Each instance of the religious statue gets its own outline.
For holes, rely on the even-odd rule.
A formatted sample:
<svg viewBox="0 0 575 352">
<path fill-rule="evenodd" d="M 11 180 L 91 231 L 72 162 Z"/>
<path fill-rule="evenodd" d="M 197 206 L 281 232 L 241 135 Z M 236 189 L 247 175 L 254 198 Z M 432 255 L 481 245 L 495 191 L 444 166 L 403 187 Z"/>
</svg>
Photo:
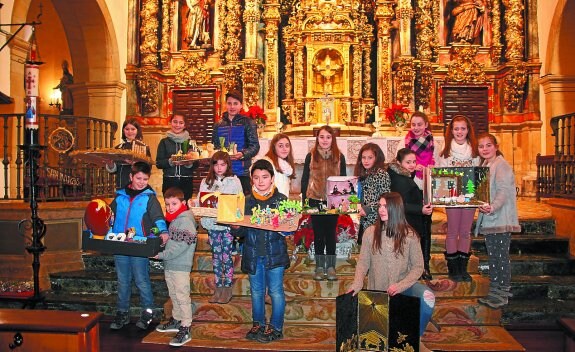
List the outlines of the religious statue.
<svg viewBox="0 0 575 352">
<path fill-rule="evenodd" d="M 335 75 L 341 73 L 339 72 L 343 70 L 343 66 L 339 64 L 334 59 L 333 61 L 328 52 L 323 61 L 316 65 L 315 64 L 314 70 L 320 74 L 323 80 L 323 94 L 334 94 L 333 80 Z"/>
<path fill-rule="evenodd" d="M 63 77 L 60 79 L 60 83 L 53 89 L 59 89 L 61 93 L 62 107 L 61 115 L 73 115 L 73 99 L 72 92 L 68 86 L 74 83 L 73 79 L 73 75 L 69 71 L 69 64 L 65 59 L 62 63 Z"/>
<path fill-rule="evenodd" d="M 204 0 L 185 0 L 188 7 L 187 24 L 186 28 L 187 30 L 187 34 L 184 39 L 189 48 L 200 47 L 199 43 L 208 44 L 210 39 L 208 30 L 206 30 L 206 23 L 209 18 L 208 3 Z"/>
<path fill-rule="evenodd" d="M 459 4 L 450 12 L 455 19 L 452 29 L 451 40 L 453 42 L 461 42 L 474 43 L 479 36 L 483 27 L 483 16 L 485 12 L 485 6 L 482 0 L 454 0 Z"/>
</svg>

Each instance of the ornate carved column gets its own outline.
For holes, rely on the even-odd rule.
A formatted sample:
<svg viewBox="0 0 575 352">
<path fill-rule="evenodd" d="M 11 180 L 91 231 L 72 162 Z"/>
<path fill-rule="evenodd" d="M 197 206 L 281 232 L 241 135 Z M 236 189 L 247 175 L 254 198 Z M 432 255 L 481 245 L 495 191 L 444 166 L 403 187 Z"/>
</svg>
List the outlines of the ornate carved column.
<svg viewBox="0 0 575 352">
<path fill-rule="evenodd" d="M 227 16 L 227 0 L 221 0 L 217 2 L 218 10 L 219 22 L 218 20 L 219 36 L 218 34 L 219 39 L 216 44 L 216 48 L 222 52 L 221 57 L 222 61 L 225 63 L 226 54 L 227 50 L 226 40 L 227 36 L 227 25 L 225 20 Z"/>
<path fill-rule="evenodd" d="M 295 97 L 304 97 L 304 86 L 303 82 L 304 68 L 303 46 L 297 46 L 296 49 L 294 61 L 295 92 Z M 304 121 L 304 103 L 301 98 L 297 98 L 296 102 L 295 111 L 293 111 L 295 120 L 298 121 Z"/>
<path fill-rule="evenodd" d="M 293 51 L 289 50 L 286 50 L 286 65 L 285 70 L 286 68 L 285 87 L 285 95 L 286 99 L 293 99 L 293 78 L 294 70 Z"/>
<path fill-rule="evenodd" d="M 352 71 L 353 77 L 352 96 L 357 97 L 355 98 L 361 97 L 362 93 L 362 88 L 361 90 L 362 84 L 362 55 L 363 51 L 359 45 L 354 45 L 353 48 Z"/>
<path fill-rule="evenodd" d="M 385 107 L 391 106 L 391 94 L 392 90 L 391 71 L 390 28 L 392 19 L 394 14 L 393 7 L 394 1 L 378 0 L 376 7 L 375 16 L 377 24 L 378 41 L 377 46 L 378 50 L 377 55 L 378 60 L 377 65 L 377 75 L 378 79 L 377 86 L 377 97 L 378 105 Z"/>
<path fill-rule="evenodd" d="M 411 19 L 413 16 L 413 10 L 411 6 L 411 0 L 398 0 L 398 5 L 396 9 L 396 17 L 399 22 L 399 29 L 400 51 L 400 56 L 411 56 Z"/>
<path fill-rule="evenodd" d="M 415 75 L 415 66 L 413 57 L 401 57 L 398 68 L 395 76 L 396 98 L 401 104 L 407 106 L 412 103 Z"/>
<path fill-rule="evenodd" d="M 371 97 L 371 50 L 370 46 L 364 46 L 363 49 L 363 59 L 364 57 L 363 66 L 363 97 Z"/>
<path fill-rule="evenodd" d="M 164 1 L 162 4 L 162 28 L 161 39 L 160 60 L 162 68 L 167 69 L 169 65 L 170 53 L 170 33 L 172 32 L 171 27 L 172 23 L 171 22 L 170 10 L 171 6 L 169 1 Z"/>
<path fill-rule="evenodd" d="M 141 66 L 150 66 L 156 68 L 158 65 L 158 29 L 160 26 L 158 19 L 158 15 L 159 9 L 157 0 L 143 0 L 140 15 L 141 24 L 140 29 L 140 62 Z"/>
<path fill-rule="evenodd" d="M 523 0 L 502 0 L 505 7 L 505 22 L 507 27 L 505 31 L 506 47 L 505 58 L 512 67 L 511 72 L 505 77 L 504 94 L 504 100 L 506 111 L 519 111 L 522 106 L 524 91 L 526 80 L 526 66 L 524 61 L 524 38 L 523 33 L 524 23 L 523 12 L 524 8 L 523 4 Z"/>
<path fill-rule="evenodd" d="M 502 48 L 501 39 L 501 33 L 500 31 L 501 23 L 500 0 L 492 0 L 491 19 L 492 17 L 492 37 L 491 58 L 492 66 L 498 66 L 501 61 Z"/>
<path fill-rule="evenodd" d="M 278 53 L 278 28 L 280 20 L 279 3 L 277 0 L 268 0 L 264 7 L 263 19 L 264 19 L 266 35 L 265 37 L 266 43 L 265 70 L 265 78 L 264 85 L 266 93 L 265 101 L 264 105 L 268 116 L 274 112 L 279 100 L 278 89 L 278 83 L 277 78 L 279 74 L 277 63 Z M 276 116 L 276 119 L 279 120 L 280 116 Z"/>
<path fill-rule="evenodd" d="M 127 66 L 138 66 L 138 36 L 136 31 L 138 20 L 138 0 L 128 0 L 128 27 L 129 29 L 127 35 L 128 46 L 127 51 Z"/>
<path fill-rule="evenodd" d="M 436 54 L 436 50 L 438 46 L 438 38 L 435 31 L 435 19 L 439 15 L 433 11 L 437 9 L 436 1 L 428 0 L 418 0 L 415 16 L 415 22 L 417 30 L 416 41 L 417 52 L 416 56 L 420 61 L 416 78 L 415 105 L 415 110 L 419 107 L 428 108 L 430 104 L 430 100 L 433 70 L 432 62 Z"/>
<path fill-rule="evenodd" d="M 243 66 L 241 72 L 243 87 L 244 99 L 244 103 L 246 107 L 250 107 L 258 104 L 260 93 L 260 87 L 262 79 L 263 65 L 259 60 L 243 60 Z"/>
<path fill-rule="evenodd" d="M 537 21 L 537 6 L 538 0 L 528 0 L 527 4 L 528 8 L 527 12 L 529 16 L 527 19 L 527 33 L 528 37 L 527 44 L 527 65 L 528 69 L 527 84 L 527 103 L 526 110 L 531 113 L 531 116 L 525 118 L 535 120 L 540 120 L 540 115 L 539 94 L 540 90 L 539 83 L 539 77 L 541 65 L 539 54 L 538 19 Z"/>
<path fill-rule="evenodd" d="M 258 0 L 245 0 L 245 8 L 243 14 L 243 21 L 245 25 L 245 53 L 244 57 L 247 59 L 255 59 L 257 56 L 257 27 L 260 20 L 260 8 Z"/>
<path fill-rule="evenodd" d="M 242 25 L 241 20 L 242 12 L 242 8 L 239 0 L 222 0 L 221 3 L 226 2 L 225 17 L 220 19 L 226 26 L 225 31 L 225 37 L 222 37 L 222 45 L 225 51 L 224 59 L 227 63 L 241 60 L 241 45 Z"/>
</svg>

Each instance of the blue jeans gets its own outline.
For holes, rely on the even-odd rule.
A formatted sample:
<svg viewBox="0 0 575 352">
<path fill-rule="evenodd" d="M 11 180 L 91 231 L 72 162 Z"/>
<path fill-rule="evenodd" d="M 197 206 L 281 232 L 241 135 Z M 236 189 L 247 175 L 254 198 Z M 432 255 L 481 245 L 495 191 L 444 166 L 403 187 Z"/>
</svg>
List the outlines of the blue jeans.
<svg viewBox="0 0 575 352">
<path fill-rule="evenodd" d="M 406 290 L 400 293 L 407 296 L 415 297 L 420 299 L 420 337 L 424 333 L 428 323 L 431 319 L 433 312 L 435 304 L 435 297 L 433 293 L 427 286 L 420 283 L 416 283 Z"/>
<path fill-rule="evenodd" d="M 129 312 L 132 283 L 133 278 L 140 294 L 140 303 L 142 309 L 153 309 L 154 302 L 149 273 L 149 259 L 145 257 L 137 257 L 118 255 L 114 255 L 118 284 L 118 294 L 117 311 Z"/>
<path fill-rule="evenodd" d="M 266 288 L 271 298 L 272 304 L 272 311 L 270 320 L 270 324 L 275 330 L 282 331 L 284 321 L 285 303 L 286 303 L 284 291 L 283 280 L 285 267 L 278 267 L 271 269 L 266 269 L 265 265 L 266 261 L 266 257 L 259 256 L 256 260 L 256 272 L 254 275 L 250 274 L 249 276 L 251 291 L 252 313 L 253 321 L 263 326 L 266 322 L 265 313 L 265 300 Z"/>
</svg>

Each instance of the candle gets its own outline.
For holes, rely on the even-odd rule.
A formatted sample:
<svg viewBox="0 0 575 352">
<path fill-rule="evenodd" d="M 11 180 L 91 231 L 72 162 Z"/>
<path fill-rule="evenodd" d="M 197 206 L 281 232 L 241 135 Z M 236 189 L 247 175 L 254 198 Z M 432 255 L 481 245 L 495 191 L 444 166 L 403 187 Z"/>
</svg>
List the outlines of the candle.
<svg viewBox="0 0 575 352">
<path fill-rule="evenodd" d="M 374 113 L 375 121 L 380 121 L 379 112 L 379 107 L 376 105 L 374 109 L 375 112 Z"/>
<path fill-rule="evenodd" d="M 281 108 L 278 106 L 276 110 L 277 110 L 277 116 L 276 114 L 277 118 L 278 122 L 281 118 Z"/>
</svg>

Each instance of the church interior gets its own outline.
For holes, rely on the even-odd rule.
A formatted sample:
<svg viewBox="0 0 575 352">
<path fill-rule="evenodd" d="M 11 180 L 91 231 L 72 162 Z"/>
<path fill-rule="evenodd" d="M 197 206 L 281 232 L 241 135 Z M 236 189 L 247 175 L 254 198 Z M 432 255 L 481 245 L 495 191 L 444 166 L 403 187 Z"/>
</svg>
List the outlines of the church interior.
<svg viewBox="0 0 575 352">
<path fill-rule="evenodd" d="M 446 215 L 441 209 L 433 212 L 432 281 L 438 304 L 434 317 L 442 330 L 423 334 L 422 340 L 429 349 L 441 351 L 495 351 L 554 350 L 524 348 L 509 330 L 542 326 L 567 336 L 558 343 L 566 351 L 575 349 L 575 261 L 575 227 L 570 221 L 575 214 L 575 64 L 575 27 L 568 23 L 575 13 L 575 0 L 46 0 L 0 0 L 0 137 L 2 141 L 0 187 L 0 283 L 13 286 L 15 282 L 34 282 L 34 297 L 51 310 L 100 312 L 107 316 L 114 315 L 115 277 L 112 257 L 82 250 L 85 207 L 92 198 L 113 199 L 115 180 L 103 167 L 77 162 L 73 151 L 111 148 L 120 142 L 124 120 L 135 119 L 142 125 L 144 139 L 155 161 L 157 145 L 170 129 L 170 116 L 183 114 L 187 130 L 200 146 L 210 142 L 214 126 L 226 109 L 225 93 L 236 89 L 243 94 L 243 108 L 261 108 L 265 123 L 257 123 L 261 156 L 267 152 L 272 137 L 280 132 L 290 136 L 296 166 L 289 197 L 299 199 L 303 163 L 320 127 L 327 124 L 336 130 L 338 145 L 347 162 L 348 175 L 353 173 L 360 148 L 368 141 L 381 146 L 387 162 L 393 160 L 409 128 L 409 114 L 419 110 L 428 115 L 437 150 L 443 148 L 446 125 L 457 115 L 467 115 L 477 132 L 490 132 L 499 140 L 500 150 L 514 170 L 521 231 L 512 241 L 512 293 L 509 306 L 492 311 L 475 303 L 488 292 L 486 253 L 482 236 L 472 239 L 471 283 L 453 283 L 446 279 L 447 268 L 443 257 Z M 335 299 L 353 280 L 355 257 L 338 258 L 338 282 L 319 284 L 310 279 L 314 266 L 305 253 L 294 252 L 291 268 L 286 271 L 286 338 L 268 347 L 279 351 L 335 350 Z M 251 325 L 248 279 L 240 275 L 234 285 L 234 304 L 226 309 L 206 301 L 211 288 L 209 247 L 206 234 L 197 250 L 190 278 L 194 311 L 194 338 L 185 346 L 199 350 L 256 350 L 262 346 L 242 338 Z M 161 267 L 152 263 L 151 271 L 159 317 L 172 311 Z M 158 332 L 141 337 L 144 344 L 166 344 L 170 340 Z M 23 301 L 0 294 L 0 311 L 17 307 Z M 162 186 L 161 169 L 153 168 L 150 185 L 159 192 Z M 205 165 L 194 170 L 194 191 L 208 170 Z M 37 193 L 29 187 L 33 163 L 36 168 Z M 396 105 L 408 111 L 398 117 L 387 112 Z M 39 151 L 24 149 L 29 145 L 42 145 Z M 40 241 L 33 237 L 43 230 Z"/>
</svg>

